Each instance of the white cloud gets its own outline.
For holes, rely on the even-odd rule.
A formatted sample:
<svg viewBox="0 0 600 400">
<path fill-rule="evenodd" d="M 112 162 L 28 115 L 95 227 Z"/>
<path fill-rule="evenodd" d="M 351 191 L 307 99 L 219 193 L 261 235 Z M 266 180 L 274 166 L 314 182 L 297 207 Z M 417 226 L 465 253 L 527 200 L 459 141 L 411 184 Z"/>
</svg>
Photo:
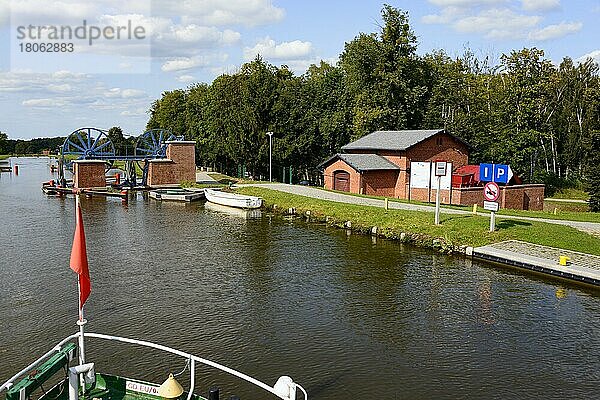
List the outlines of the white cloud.
<svg viewBox="0 0 600 400">
<path fill-rule="evenodd" d="M 507 3 L 507 0 L 429 0 L 429 2 L 435 5 L 442 7 L 465 7 L 470 8 L 472 7 L 485 5 L 488 6 L 493 6 L 502 4 Z"/>
<path fill-rule="evenodd" d="M 469 34 L 479 34 L 488 39 L 497 40 L 512 40 L 516 39 L 538 41 L 553 40 L 580 31 L 582 27 L 581 22 L 566 22 L 545 26 L 541 25 L 544 20 L 543 13 L 560 8 L 560 0 L 499 0 L 428 0 L 433 4 L 440 7 L 439 12 L 422 17 L 422 22 L 428 24 L 442 24 L 451 26 L 457 32 Z M 521 7 L 519 13 L 519 2 Z"/>
<path fill-rule="evenodd" d="M 200 26 L 195 24 L 189 24 L 191 25 L 181 26 L 181 25 L 172 27 L 170 34 L 165 35 L 169 38 L 186 43 L 203 43 L 229 45 L 237 43 L 241 37 L 241 33 L 227 29 L 223 31 L 219 31 L 217 28 L 213 27 Z"/>
<path fill-rule="evenodd" d="M 108 98 L 120 98 L 127 99 L 144 97 L 146 95 L 146 91 L 135 89 L 112 88 L 105 92 L 104 96 Z"/>
<path fill-rule="evenodd" d="M 208 65 L 207 61 L 200 57 L 183 57 L 166 61 L 161 67 L 161 71 L 168 72 L 181 71 Z"/>
<path fill-rule="evenodd" d="M 555 10 L 560 8 L 560 0 L 522 0 L 522 6 L 524 10 L 529 11 L 548 11 Z"/>
<path fill-rule="evenodd" d="M 64 84 L 54 84 L 48 85 L 48 90 L 52 92 L 60 93 L 69 92 L 72 90 L 72 86 L 70 84 L 66 83 Z"/>
<path fill-rule="evenodd" d="M 529 33 L 529 39 L 535 41 L 543 41 L 560 38 L 580 31 L 583 25 L 582 23 L 578 22 L 573 22 L 569 23 L 563 22 L 559 24 L 551 25 L 547 26 L 539 30 L 534 31 Z"/>
<path fill-rule="evenodd" d="M 194 76 L 190 75 L 182 75 L 177 77 L 176 76 L 176 80 L 182 83 L 188 83 L 193 81 L 197 79 Z"/>
<path fill-rule="evenodd" d="M 119 113 L 122 116 L 132 117 L 147 116 L 147 114 L 146 109 L 142 108 L 135 108 L 137 109 L 125 110 Z"/>
<path fill-rule="evenodd" d="M 442 9 L 440 14 L 434 14 L 426 15 L 421 18 L 422 22 L 426 24 L 447 24 L 461 17 L 466 15 L 464 8 L 453 6 L 449 6 Z"/>
<path fill-rule="evenodd" d="M 591 58 L 591 60 L 592 58 L 595 62 L 600 64 L 600 49 L 589 52 L 580 57 L 575 60 L 576 63 L 582 63 L 586 61 Z"/>
<path fill-rule="evenodd" d="M 30 99 L 22 101 L 22 105 L 28 107 L 37 107 L 52 108 L 63 107 L 70 103 L 64 99 L 54 98 L 38 98 L 36 99 Z"/>
<path fill-rule="evenodd" d="M 62 91 L 67 91 L 66 89 L 75 85 L 79 85 L 89 79 L 89 75 L 73 73 L 68 71 L 58 71 L 52 74 L 41 74 L 22 72 L 8 72 L 0 73 L 0 92 L 25 92 L 38 91 L 46 93 L 50 92 L 54 93 Z"/>
<path fill-rule="evenodd" d="M 298 40 L 278 44 L 272 39 L 268 37 L 260 41 L 253 48 L 245 47 L 243 51 L 245 60 L 250 60 L 259 55 L 260 55 L 266 59 L 285 60 L 297 60 L 305 58 L 310 55 L 313 51 L 312 43 Z"/>
<path fill-rule="evenodd" d="M 224 54 L 211 54 L 204 56 L 182 57 L 178 57 L 169 59 L 161 66 L 161 70 L 165 72 L 171 72 L 184 71 L 196 68 L 209 67 L 215 63 L 223 63 L 228 59 L 228 55 L 223 53 Z"/>
<path fill-rule="evenodd" d="M 518 14 L 508 9 L 492 9 L 483 11 L 477 15 L 462 18 L 454 22 L 453 25 L 456 30 L 463 33 L 482 33 L 487 37 L 493 39 L 522 38 L 525 32 L 533 28 L 541 22 L 542 17 Z"/>
<path fill-rule="evenodd" d="M 173 17 L 177 17 L 182 16 L 182 24 L 188 24 L 197 23 L 202 25 L 217 26 L 235 25 L 256 26 L 281 21 L 285 16 L 285 12 L 283 8 L 274 6 L 272 0 L 230 0 L 226 1 L 218 0 L 203 0 L 199 1 L 165 2 L 159 2 L 153 3 L 153 13 L 160 15 L 167 15 Z"/>
</svg>

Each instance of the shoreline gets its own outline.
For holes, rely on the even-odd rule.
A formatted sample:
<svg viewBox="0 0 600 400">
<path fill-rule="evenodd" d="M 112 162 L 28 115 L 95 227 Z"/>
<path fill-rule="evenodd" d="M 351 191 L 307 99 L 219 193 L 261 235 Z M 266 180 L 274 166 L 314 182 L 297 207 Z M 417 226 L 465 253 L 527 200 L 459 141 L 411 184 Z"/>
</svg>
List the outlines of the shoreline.
<svg viewBox="0 0 600 400">
<path fill-rule="evenodd" d="M 324 223 L 342 229 L 347 229 L 359 233 L 412 244 L 421 247 L 433 249 L 449 254 L 466 254 L 468 247 L 478 247 L 509 240 L 518 240 L 534 244 L 587 253 L 600 256 L 600 239 L 595 236 L 579 231 L 574 228 L 533 221 L 524 222 L 499 218 L 496 232 L 489 233 L 489 218 L 473 215 L 460 215 L 442 214 L 442 225 L 437 226 L 433 224 L 433 214 L 419 211 L 396 210 L 342 203 L 279 192 L 272 189 L 253 187 L 239 187 L 235 189 L 238 193 L 262 197 L 264 201 L 263 209 L 280 215 L 304 217 L 308 222 Z"/>
</svg>

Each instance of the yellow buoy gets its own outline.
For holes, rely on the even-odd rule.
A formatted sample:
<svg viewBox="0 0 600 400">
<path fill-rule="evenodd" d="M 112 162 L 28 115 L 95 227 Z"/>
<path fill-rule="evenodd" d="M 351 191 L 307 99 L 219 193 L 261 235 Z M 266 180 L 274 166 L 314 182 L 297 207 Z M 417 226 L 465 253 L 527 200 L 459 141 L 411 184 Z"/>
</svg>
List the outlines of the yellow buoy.
<svg viewBox="0 0 600 400">
<path fill-rule="evenodd" d="M 179 397 L 183 393 L 183 389 L 179 382 L 174 378 L 173 374 L 169 374 L 169 376 L 165 382 L 159 387 L 158 391 L 158 395 L 163 398 L 168 399 L 174 399 Z"/>
</svg>

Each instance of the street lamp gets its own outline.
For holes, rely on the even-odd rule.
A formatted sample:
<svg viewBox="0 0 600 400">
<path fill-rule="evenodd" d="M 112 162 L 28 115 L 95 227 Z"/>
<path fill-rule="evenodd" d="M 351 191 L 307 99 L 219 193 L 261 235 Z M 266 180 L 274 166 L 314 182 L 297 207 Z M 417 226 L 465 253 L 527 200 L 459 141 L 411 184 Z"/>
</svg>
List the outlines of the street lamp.
<svg viewBox="0 0 600 400">
<path fill-rule="evenodd" d="M 269 182 L 272 182 L 272 138 L 273 132 L 266 132 L 266 133 L 269 137 Z"/>
</svg>

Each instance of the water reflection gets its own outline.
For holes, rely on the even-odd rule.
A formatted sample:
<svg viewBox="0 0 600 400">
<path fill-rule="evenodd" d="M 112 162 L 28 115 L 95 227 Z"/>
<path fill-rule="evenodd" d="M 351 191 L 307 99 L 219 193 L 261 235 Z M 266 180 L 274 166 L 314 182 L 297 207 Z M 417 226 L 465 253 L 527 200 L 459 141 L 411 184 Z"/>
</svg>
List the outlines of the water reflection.
<svg viewBox="0 0 600 400">
<path fill-rule="evenodd" d="M 577 287 L 564 287 L 540 278 L 492 267 L 458 257 L 447 256 L 327 227 L 265 215 L 232 214 L 201 202 L 186 204 L 150 201 L 139 193 L 124 206 L 117 198 L 82 198 L 92 276 L 92 293 L 87 308 L 90 330 L 152 340 L 219 361 L 271 383 L 284 372 L 307 387 L 312 399 L 383 398 L 493 398 L 510 396 L 532 398 L 569 393 L 572 398 L 593 398 L 597 391 L 600 351 L 600 305 L 596 294 Z M 0 195 L 2 254 L 0 258 L 0 379 L 6 378 L 75 329 L 77 303 L 75 279 L 67 264 L 74 223 L 73 197 L 49 198 L 41 194 L 40 183 L 52 177 L 44 160 L 21 159 L 19 176 L 1 174 Z M 182 360 L 136 349 L 91 342 L 88 350 L 100 370 L 161 382 L 167 372 L 182 369 Z M 199 368 L 197 378 L 200 393 L 218 383 L 225 397 L 235 392 L 243 398 L 264 398 L 263 393 L 223 375 Z"/>
</svg>

